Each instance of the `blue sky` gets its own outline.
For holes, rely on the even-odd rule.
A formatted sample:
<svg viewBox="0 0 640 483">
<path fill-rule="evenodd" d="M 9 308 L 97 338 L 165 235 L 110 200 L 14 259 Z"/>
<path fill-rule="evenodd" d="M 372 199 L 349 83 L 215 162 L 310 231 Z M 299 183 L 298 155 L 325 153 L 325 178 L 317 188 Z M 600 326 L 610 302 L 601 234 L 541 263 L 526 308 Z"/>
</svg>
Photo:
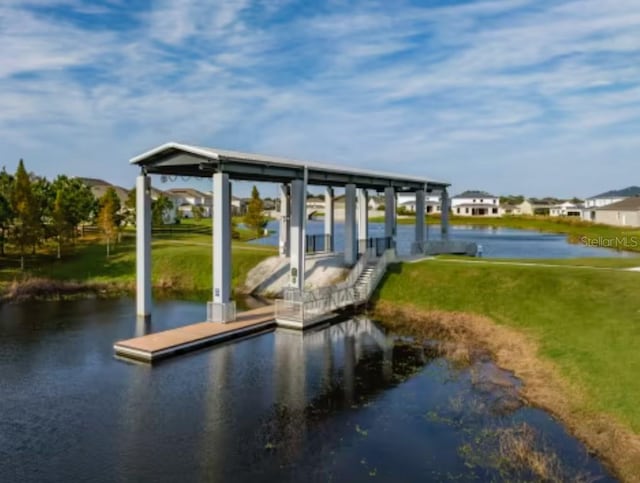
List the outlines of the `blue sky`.
<svg viewBox="0 0 640 483">
<path fill-rule="evenodd" d="M 502 194 L 586 196 L 640 182 L 640 0 L 602 0 L 376 1 L 201 0 L 104 1 L 60 0 L 2 0 L 0 8 L 0 161 L 12 171 L 21 157 L 29 169 L 53 178 L 57 173 L 100 177 L 125 186 L 132 185 L 136 172 L 127 159 L 168 140 L 428 176 L 453 182 L 455 192 L 474 187 Z M 207 181 L 181 183 L 208 189 Z"/>
</svg>

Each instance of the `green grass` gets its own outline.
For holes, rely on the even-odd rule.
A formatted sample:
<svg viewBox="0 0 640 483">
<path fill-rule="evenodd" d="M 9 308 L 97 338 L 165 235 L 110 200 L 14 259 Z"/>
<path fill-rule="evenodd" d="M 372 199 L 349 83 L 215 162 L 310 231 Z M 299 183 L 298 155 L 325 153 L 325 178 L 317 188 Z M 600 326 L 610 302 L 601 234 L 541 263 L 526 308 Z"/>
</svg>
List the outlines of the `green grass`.
<svg viewBox="0 0 640 483">
<path fill-rule="evenodd" d="M 510 259 L 488 258 L 463 258 L 453 255 L 444 255 L 436 257 L 440 260 L 454 260 L 458 262 L 462 261 L 470 263 L 494 263 L 498 264 L 503 263 L 520 263 L 544 265 L 552 265 L 562 267 L 566 266 L 622 269 L 634 267 L 640 267 L 640 256 L 633 256 L 617 258 L 607 257 L 574 258 L 562 259 L 540 259 L 536 258 L 530 259 Z"/>
<path fill-rule="evenodd" d="M 542 355 L 556 363 L 565 376 L 586 389 L 592 409 L 612 414 L 627 424 L 636 432 L 640 432 L 640 311 L 640 299 L 637 295 L 640 284 L 640 273 L 620 271 L 586 270 L 562 270 L 554 267 L 516 266 L 481 263 L 455 263 L 445 260 L 432 260 L 420 263 L 397 265 L 391 269 L 379 293 L 380 300 L 398 304 L 411 304 L 421 309 L 434 309 L 469 312 L 488 316 L 497 323 L 523 330 L 536 338 L 540 343 Z"/>
<path fill-rule="evenodd" d="M 27 275 L 59 280 L 119 284 L 132 286 L 135 281 L 135 237 L 125 236 L 122 242 L 113 247 L 111 256 L 107 259 L 105 244 L 94 240 L 80 243 L 73 252 L 58 260 L 50 253 L 42 253 L 35 257 L 28 257 L 26 261 Z M 210 291 L 212 284 L 212 249 L 210 236 L 197 234 L 181 234 L 170 238 L 169 236 L 154 237 L 152 248 L 152 282 L 155 287 L 181 292 L 197 292 Z M 235 241 L 232 245 L 232 283 L 234 287 L 243 281 L 248 271 L 262 260 L 277 253 L 276 248 L 257 246 Z M 23 274 L 16 268 L 6 268 L 0 271 L 0 281 L 6 283 L 22 278 Z"/>
</svg>

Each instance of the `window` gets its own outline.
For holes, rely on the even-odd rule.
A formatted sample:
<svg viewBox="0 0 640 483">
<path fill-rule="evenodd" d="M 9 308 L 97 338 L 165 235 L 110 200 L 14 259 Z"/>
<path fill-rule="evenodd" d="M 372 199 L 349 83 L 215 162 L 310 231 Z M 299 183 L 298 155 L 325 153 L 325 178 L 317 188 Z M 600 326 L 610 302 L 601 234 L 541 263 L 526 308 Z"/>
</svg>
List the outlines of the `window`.
<svg viewBox="0 0 640 483">
<path fill-rule="evenodd" d="M 484 199 L 482 199 L 481 198 L 480 203 L 484 203 Z"/>
<path fill-rule="evenodd" d="M 460 214 L 460 208 L 457 208 L 456 210 L 457 214 Z"/>
<path fill-rule="evenodd" d="M 476 199 L 473 199 L 473 203 L 476 203 Z"/>
<path fill-rule="evenodd" d="M 497 203 L 497 199 L 493 199 L 493 204 L 496 204 Z"/>
<path fill-rule="evenodd" d="M 498 211 L 497 208 L 492 208 L 492 214 L 497 214 Z"/>
<path fill-rule="evenodd" d="M 465 213 L 468 214 L 469 212 L 469 208 L 465 208 Z"/>
</svg>

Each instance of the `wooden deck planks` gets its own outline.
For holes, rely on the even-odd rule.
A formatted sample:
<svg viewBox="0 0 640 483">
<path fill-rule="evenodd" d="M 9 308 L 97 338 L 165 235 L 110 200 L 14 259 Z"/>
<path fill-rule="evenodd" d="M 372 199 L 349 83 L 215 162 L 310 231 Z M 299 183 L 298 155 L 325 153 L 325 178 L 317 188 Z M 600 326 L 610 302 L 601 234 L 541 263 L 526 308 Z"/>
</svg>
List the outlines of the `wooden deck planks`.
<svg viewBox="0 0 640 483">
<path fill-rule="evenodd" d="M 202 322 L 117 342 L 113 346 L 117 354 L 123 356 L 141 360 L 150 361 L 189 349 L 194 349 L 214 342 L 226 340 L 236 335 L 241 336 L 251 333 L 253 329 L 267 328 L 270 322 L 275 323 L 274 306 L 270 305 L 238 314 L 236 321 L 227 323 Z"/>
</svg>

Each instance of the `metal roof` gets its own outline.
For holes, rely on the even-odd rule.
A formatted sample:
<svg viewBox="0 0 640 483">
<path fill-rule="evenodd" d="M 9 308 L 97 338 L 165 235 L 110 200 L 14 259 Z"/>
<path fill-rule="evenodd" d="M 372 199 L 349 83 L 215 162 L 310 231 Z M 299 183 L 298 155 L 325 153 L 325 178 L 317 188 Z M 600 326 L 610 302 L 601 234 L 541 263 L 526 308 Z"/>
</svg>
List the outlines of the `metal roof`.
<svg viewBox="0 0 640 483">
<path fill-rule="evenodd" d="M 148 174 L 157 174 L 202 177 L 210 177 L 213 173 L 221 171 L 229 174 L 232 179 L 271 182 L 289 182 L 293 179 L 302 179 L 306 170 L 309 185 L 342 186 L 355 183 L 358 187 L 380 190 L 390 186 L 400 191 L 414 191 L 422 189 L 433 190 L 441 190 L 451 184 L 426 178 L 358 169 L 276 157 L 250 153 L 232 151 L 214 148 L 202 147 L 170 142 L 132 158 L 129 162 L 144 168 Z"/>
</svg>

